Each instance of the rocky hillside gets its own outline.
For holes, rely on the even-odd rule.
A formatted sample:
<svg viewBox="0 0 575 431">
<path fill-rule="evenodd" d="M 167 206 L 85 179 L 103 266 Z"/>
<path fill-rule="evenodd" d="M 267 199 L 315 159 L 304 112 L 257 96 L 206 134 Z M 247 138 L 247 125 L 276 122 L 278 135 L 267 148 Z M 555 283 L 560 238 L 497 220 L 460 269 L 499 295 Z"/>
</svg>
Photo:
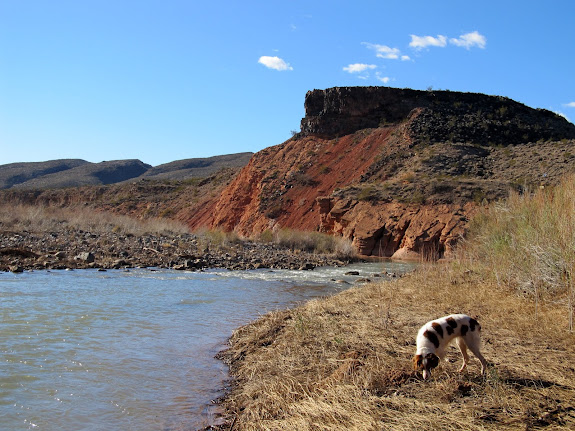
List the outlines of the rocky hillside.
<svg viewBox="0 0 575 431">
<path fill-rule="evenodd" d="M 238 172 L 240 167 L 233 168 L 223 168 L 212 175 L 202 178 L 193 178 L 185 180 L 160 181 L 143 179 L 115 184 L 107 185 L 52 189 L 14 189 L 0 190 L 0 202 L 12 205 L 40 205 L 45 206 L 94 208 L 96 210 L 128 215 L 139 219 L 162 218 L 177 220 L 186 223 L 190 220 L 209 219 L 209 212 L 222 190 Z"/>
<path fill-rule="evenodd" d="M 287 227 L 297 229 L 318 230 L 351 238 L 361 254 L 407 258 L 427 254 L 438 257 L 450 252 L 454 244 L 464 233 L 469 219 L 481 205 L 505 197 L 511 189 L 521 190 L 553 184 L 565 173 L 575 170 L 575 126 L 553 112 L 531 108 L 503 97 L 445 91 L 421 91 L 380 87 L 351 87 L 310 91 L 305 98 L 306 117 L 301 122 L 301 132 L 283 144 L 268 148 L 254 155 L 248 164 L 224 190 L 207 213 L 209 218 L 189 219 L 192 227 L 204 225 L 251 235 L 270 229 Z"/>
<path fill-rule="evenodd" d="M 17 163 L 0 165 L 0 189 L 24 189 L 31 190 L 103 185 L 114 184 L 126 181 L 137 181 L 141 179 L 164 181 L 180 181 L 195 178 L 207 178 L 226 168 L 236 168 L 245 166 L 253 153 L 242 153 L 218 156 L 207 158 L 197 158 L 180 160 L 153 167 L 138 160 L 122 160 L 93 163 L 78 159 L 55 160 L 44 162 Z"/>
<path fill-rule="evenodd" d="M 445 91 L 421 91 L 383 87 L 346 87 L 309 91 L 305 99 L 306 116 L 301 121 L 301 132 L 282 144 L 267 148 L 255 154 L 246 153 L 203 159 L 182 160 L 153 168 L 138 161 L 123 161 L 136 170 L 127 182 L 116 176 L 128 171 L 111 161 L 93 165 L 81 160 L 65 160 L 35 164 L 0 165 L 0 186 L 8 189 L 0 192 L 0 199 L 10 203 L 53 204 L 61 206 L 81 205 L 142 218 L 165 217 L 185 222 L 193 229 L 222 229 L 250 236 L 280 228 L 325 232 L 350 238 L 361 254 L 399 258 L 411 258 L 425 255 L 440 257 L 450 253 L 467 228 L 468 222 L 481 206 L 507 196 L 510 190 L 522 191 L 555 184 L 565 173 L 575 171 L 575 126 L 552 112 L 528 107 L 504 97 Z M 49 186 L 71 184 L 61 179 L 75 172 L 82 172 L 82 184 L 98 184 L 94 186 L 54 189 Z M 106 185 L 111 179 L 120 183 Z"/>
<path fill-rule="evenodd" d="M 78 159 L 63 159 L 44 162 L 34 162 L 16 163 L 0 165 L 0 189 L 5 189 L 31 181 L 43 177 L 61 172 L 70 170 L 88 163 L 84 160 Z"/>
</svg>

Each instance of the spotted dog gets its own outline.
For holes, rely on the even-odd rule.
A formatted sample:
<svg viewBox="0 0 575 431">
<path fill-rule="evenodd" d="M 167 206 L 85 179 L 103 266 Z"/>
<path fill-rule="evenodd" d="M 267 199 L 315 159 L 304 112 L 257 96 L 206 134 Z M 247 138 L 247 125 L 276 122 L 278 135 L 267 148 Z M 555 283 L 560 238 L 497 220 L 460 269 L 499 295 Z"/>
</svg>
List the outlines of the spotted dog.
<svg viewBox="0 0 575 431">
<path fill-rule="evenodd" d="M 413 361 L 415 370 L 423 370 L 423 376 L 426 380 L 430 375 L 431 370 L 439 365 L 439 360 L 444 358 L 446 349 L 453 339 L 459 348 L 463 357 L 463 364 L 459 371 L 463 371 L 467 365 L 469 360 L 467 349 L 471 350 L 481 363 L 481 373 L 484 374 L 486 369 L 486 361 L 480 352 L 480 334 L 481 326 L 476 320 L 464 314 L 453 314 L 429 322 L 420 328 L 416 339 L 417 349 Z"/>
</svg>

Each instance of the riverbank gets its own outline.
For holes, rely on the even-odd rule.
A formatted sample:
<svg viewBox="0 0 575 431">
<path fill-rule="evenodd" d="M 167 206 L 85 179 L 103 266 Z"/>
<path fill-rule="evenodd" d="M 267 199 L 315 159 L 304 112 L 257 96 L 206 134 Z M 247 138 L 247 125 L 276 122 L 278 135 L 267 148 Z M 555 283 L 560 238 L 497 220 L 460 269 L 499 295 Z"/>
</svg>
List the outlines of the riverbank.
<svg viewBox="0 0 575 431">
<path fill-rule="evenodd" d="M 350 241 L 314 232 L 300 232 L 285 230 L 271 231 L 254 240 L 240 238 L 233 233 L 214 231 L 191 233 L 185 225 L 166 219 L 150 219 L 140 220 L 82 207 L 61 208 L 57 207 L 16 205 L 0 205 L 0 271 L 18 272 L 29 269 L 61 269 L 157 267 L 181 270 L 199 270 L 207 268 L 226 268 L 232 270 L 241 270 L 262 268 L 283 269 L 312 269 L 318 266 L 340 266 L 356 259 Z"/>
<path fill-rule="evenodd" d="M 564 308 L 555 303 L 544 304 L 518 295 L 485 279 L 482 274 L 454 264 L 440 264 L 424 268 L 393 282 L 371 284 L 350 289 L 333 297 L 312 301 L 296 309 L 273 312 L 236 331 L 230 340 L 230 348 L 220 355 L 229 366 L 234 379 L 232 389 L 221 404 L 226 424 L 212 429 L 231 430 L 384 430 L 388 429 L 419 430 L 554 429 L 573 429 L 575 425 L 575 335 L 567 330 L 568 318 Z M 415 350 L 415 336 L 419 327 L 428 320 L 454 312 L 462 312 L 477 317 L 482 326 L 483 345 L 482 352 L 490 363 L 485 378 L 480 377 L 478 360 L 473 359 L 464 374 L 456 373 L 462 359 L 454 347 L 448 354 L 449 362 L 426 383 L 411 367 L 411 357 Z"/>
<path fill-rule="evenodd" d="M 207 268 L 226 268 L 232 270 L 241 270 L 262 268 L 285 269 L 312 269 L 318 266 L 340 266 L 348 263 L 349 259 L 295 250 L 271 243 L 262 243 L 240 240 L 230 242 L 221 239 L 217 241 L 212 237 L 185 233 L 169 234 L 144 234 L 138 235 L 109 232 L 91 232 L 78 229 L 62 229 L 50 232 L 8 231 L 0 232 L 0 271 L 11 271 L 15 272 L 31 269 L 63 269 L 156 267 L 183 270 L 199 270 Z"/>
</svg>

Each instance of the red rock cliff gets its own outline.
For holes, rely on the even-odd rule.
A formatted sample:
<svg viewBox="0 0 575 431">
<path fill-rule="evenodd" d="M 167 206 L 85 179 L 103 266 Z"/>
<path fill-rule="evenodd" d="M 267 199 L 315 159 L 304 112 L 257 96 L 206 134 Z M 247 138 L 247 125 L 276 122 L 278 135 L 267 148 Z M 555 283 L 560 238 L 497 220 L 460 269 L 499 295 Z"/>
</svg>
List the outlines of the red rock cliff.
<svg viewBox="0 0 575 431">
<path fill-rule="evenodd" d="M 535 186 L 552 183 L 567 171 L 575 169 L 575 159 L 564 159 L 565 151 L 573 151 L 575 134 L 575 125 L 548 111 L 532 109 L 506 98 L 466 93 L 405 90 L 380 87 L 354 87 L 311 91 L 306 96 L 306 116 L 302 121 L 302 132 L 282 144 L 259 151 L 217 198 L 204 209 L 202 218 L 189 220 L 193 228 L 201 225 L 235 231 L 247 236 L 277 228 L 317 230 L 350 238 L 361 254 L 405 258 L 426 254 L 438 257 L 450 252 L 457 241 L 465 232 L 468 221 L 480 205 L 503 197 L 520 182 Z M 542 150 L 547 153 L 548 162 L 558 167 L 552 170 L 533 163 L 533 158 Z"/>
</svg>

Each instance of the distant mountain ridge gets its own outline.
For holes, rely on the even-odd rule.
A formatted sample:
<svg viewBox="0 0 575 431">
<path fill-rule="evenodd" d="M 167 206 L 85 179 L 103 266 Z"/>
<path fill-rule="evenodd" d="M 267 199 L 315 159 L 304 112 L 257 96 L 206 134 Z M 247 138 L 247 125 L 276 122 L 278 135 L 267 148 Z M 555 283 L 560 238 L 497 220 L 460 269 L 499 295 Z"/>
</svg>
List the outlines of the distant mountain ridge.
<svg viewBox="0 0 575 431">
<path fill-rule="evenodd" d="M 253 153 L 246 152 L 205 158 L 195 158 L 175 161 L 154 167 L 136 159 L 105 161 L 98 163 L 93 163 L 79 159 L 65 159 L 42 162 L 25 162 L 0 165 L 0 189 L 52 189 L 87 186 L 116 184 L 124 181 L 141 179 L 154 180 L 183 180 L 193 178 L 205 178 L 224 168 L 231 167 L 241 167 L 248 163 Z"/>
</svg>

